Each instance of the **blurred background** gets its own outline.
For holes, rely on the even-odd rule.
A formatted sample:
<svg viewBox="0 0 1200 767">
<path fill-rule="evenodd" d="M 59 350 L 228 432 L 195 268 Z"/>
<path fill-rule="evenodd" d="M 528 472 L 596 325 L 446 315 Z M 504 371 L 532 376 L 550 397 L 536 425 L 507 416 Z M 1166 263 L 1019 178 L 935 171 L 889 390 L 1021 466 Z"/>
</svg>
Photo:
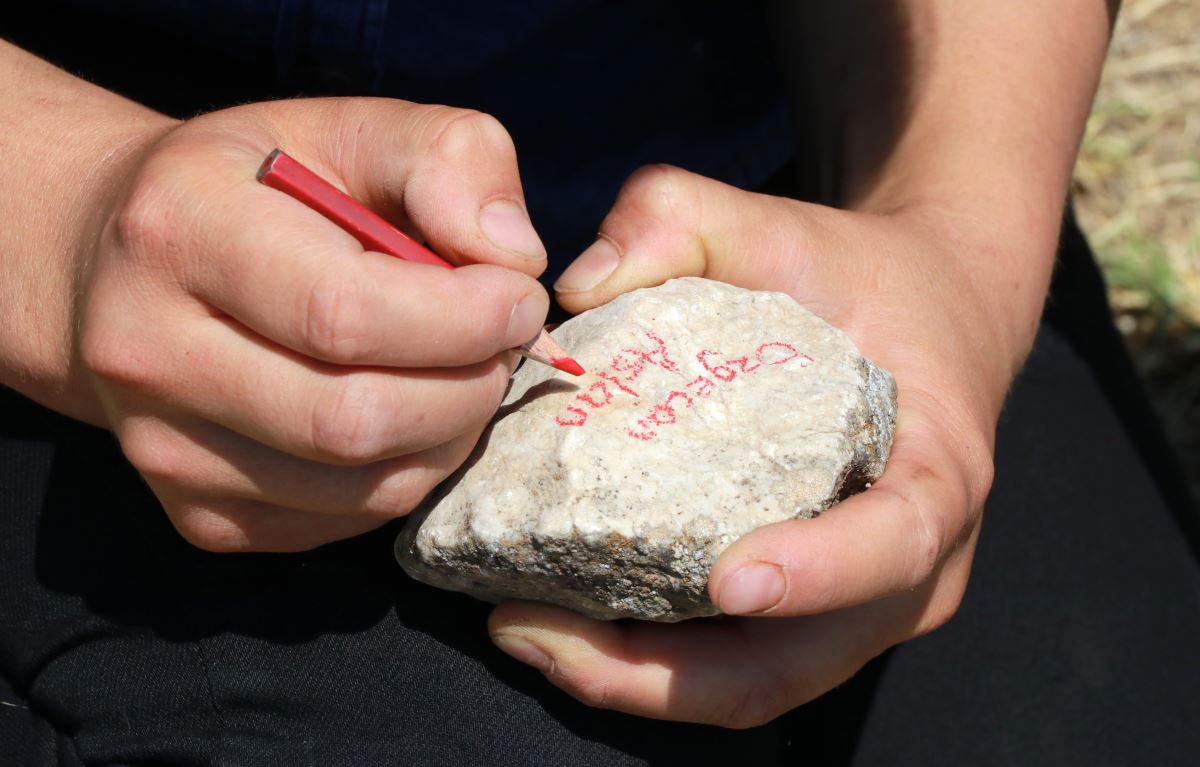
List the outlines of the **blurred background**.
<svg viewBox="0 0 1200 767">
<path fill-rule="evenodd" d="M 1146 380 L 1167 432 L 1179 452 L 1194 498 L 1200 498 L 1200 0 L 1124 0 L 1095 106 L 1090 118 L 1074 178 L 1074 196 L 1078 216 L 1104 271 L 1117 324 Z"/>
</svg>

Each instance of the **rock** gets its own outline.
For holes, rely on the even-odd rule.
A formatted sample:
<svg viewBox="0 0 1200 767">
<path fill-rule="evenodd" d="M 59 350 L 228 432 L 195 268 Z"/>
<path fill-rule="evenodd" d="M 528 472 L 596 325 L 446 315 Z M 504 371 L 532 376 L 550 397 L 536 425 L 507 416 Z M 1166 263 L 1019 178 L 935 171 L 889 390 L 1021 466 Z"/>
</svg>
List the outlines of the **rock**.
<svg viewBox="0 0 1200 767">
<path fill-rule="evenodd" d="M 543 365 L 525 362 L 514 377 L 504 404 L 470 460 L 409 520 L 396 543 L 397 558 L 412 577 L 438 587 L 462 591 L 488 601 L 516 598 L 554 602 L 594 617 L 674 621 L 718 613 L 706 594 L 707 575 L 718 555 L 736 538 L 762 525 L 789 519 L 813 517 L 880 476 L 891 446 L 895 415 L 895 385 L 892 376 L 863 357 L 849 338 L 781 293 L 755 292 L 700 278 L 684 278 L 626 295 L 564 323 L 553 334 L 589 372 L 577 379 Z"/>
</svg>

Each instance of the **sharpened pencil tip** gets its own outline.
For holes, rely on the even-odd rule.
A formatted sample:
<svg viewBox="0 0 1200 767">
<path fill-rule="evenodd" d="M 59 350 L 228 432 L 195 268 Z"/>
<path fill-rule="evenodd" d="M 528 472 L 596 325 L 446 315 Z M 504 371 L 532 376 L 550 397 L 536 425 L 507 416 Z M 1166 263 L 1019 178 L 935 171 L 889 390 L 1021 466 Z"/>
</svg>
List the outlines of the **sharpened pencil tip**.
<svg viewBox="0 0 1200 767">
<path fill-rule="evenodd" d="M 559 357 L 553 359 L 551 363 L 553 367 L 575 376 L 579 376 L 585 373 L 584 368 L 576 361 L 572 358 L 568 357 Z"/>
</svg>

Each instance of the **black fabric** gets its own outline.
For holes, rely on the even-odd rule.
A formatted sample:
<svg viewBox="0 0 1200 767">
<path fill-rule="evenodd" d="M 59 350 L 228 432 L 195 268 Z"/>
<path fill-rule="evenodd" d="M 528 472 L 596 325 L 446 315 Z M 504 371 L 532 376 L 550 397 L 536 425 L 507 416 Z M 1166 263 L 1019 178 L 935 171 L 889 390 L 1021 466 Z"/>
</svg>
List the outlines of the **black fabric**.
<svg viewBox="0 0 1200 767">
<path fill-rule="evenodd" d="M 1058 262 L 1045 312 L 1045 321 L 1058 329 L 1072 347 L 1084 357 L 1095 374 L 1098 384 L 1114 407 L 1125 431 L 1142 457 L 1196 557 L 1200 560 L 1200 511 L 1185 479 L 1176 453 L 1172 450 L 1142 381 L 1124 347 L 1123 341 L 1112 321 L 1103 278 L 1072 210 L 1068 209 L 1062 233 Z"/>
</svg>

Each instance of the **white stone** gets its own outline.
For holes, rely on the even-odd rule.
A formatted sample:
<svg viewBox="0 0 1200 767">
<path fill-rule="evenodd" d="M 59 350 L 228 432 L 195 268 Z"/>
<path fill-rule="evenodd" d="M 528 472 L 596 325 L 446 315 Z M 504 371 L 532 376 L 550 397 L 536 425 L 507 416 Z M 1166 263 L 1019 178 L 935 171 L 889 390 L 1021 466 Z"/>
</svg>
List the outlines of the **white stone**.
<svg viewBox="0 0 1200 767">
<path fill-rule="evenodd" d="M 579 379 L 527 360 L 517 372 L 502 407 L 470 460 L 412 516 L 396 543 L 397 558 L 412 578 L 491 601 L 514 598 L 553 602 L 599 618 L 634 617 L 668 622 L 717 613 L 705 590 L 711 564 L 733 540 L 760 526 L 788 519 L 813 517 L 880 476 L 891 446 L 895 415 L 895 385 L 891 375 L 864 359 L 849 338 L 781 293 L 755 292 L 700 278 L 686 278 L 627 294 L 564 323 L 552 335 L 589 371 Z"/>
</svg>

